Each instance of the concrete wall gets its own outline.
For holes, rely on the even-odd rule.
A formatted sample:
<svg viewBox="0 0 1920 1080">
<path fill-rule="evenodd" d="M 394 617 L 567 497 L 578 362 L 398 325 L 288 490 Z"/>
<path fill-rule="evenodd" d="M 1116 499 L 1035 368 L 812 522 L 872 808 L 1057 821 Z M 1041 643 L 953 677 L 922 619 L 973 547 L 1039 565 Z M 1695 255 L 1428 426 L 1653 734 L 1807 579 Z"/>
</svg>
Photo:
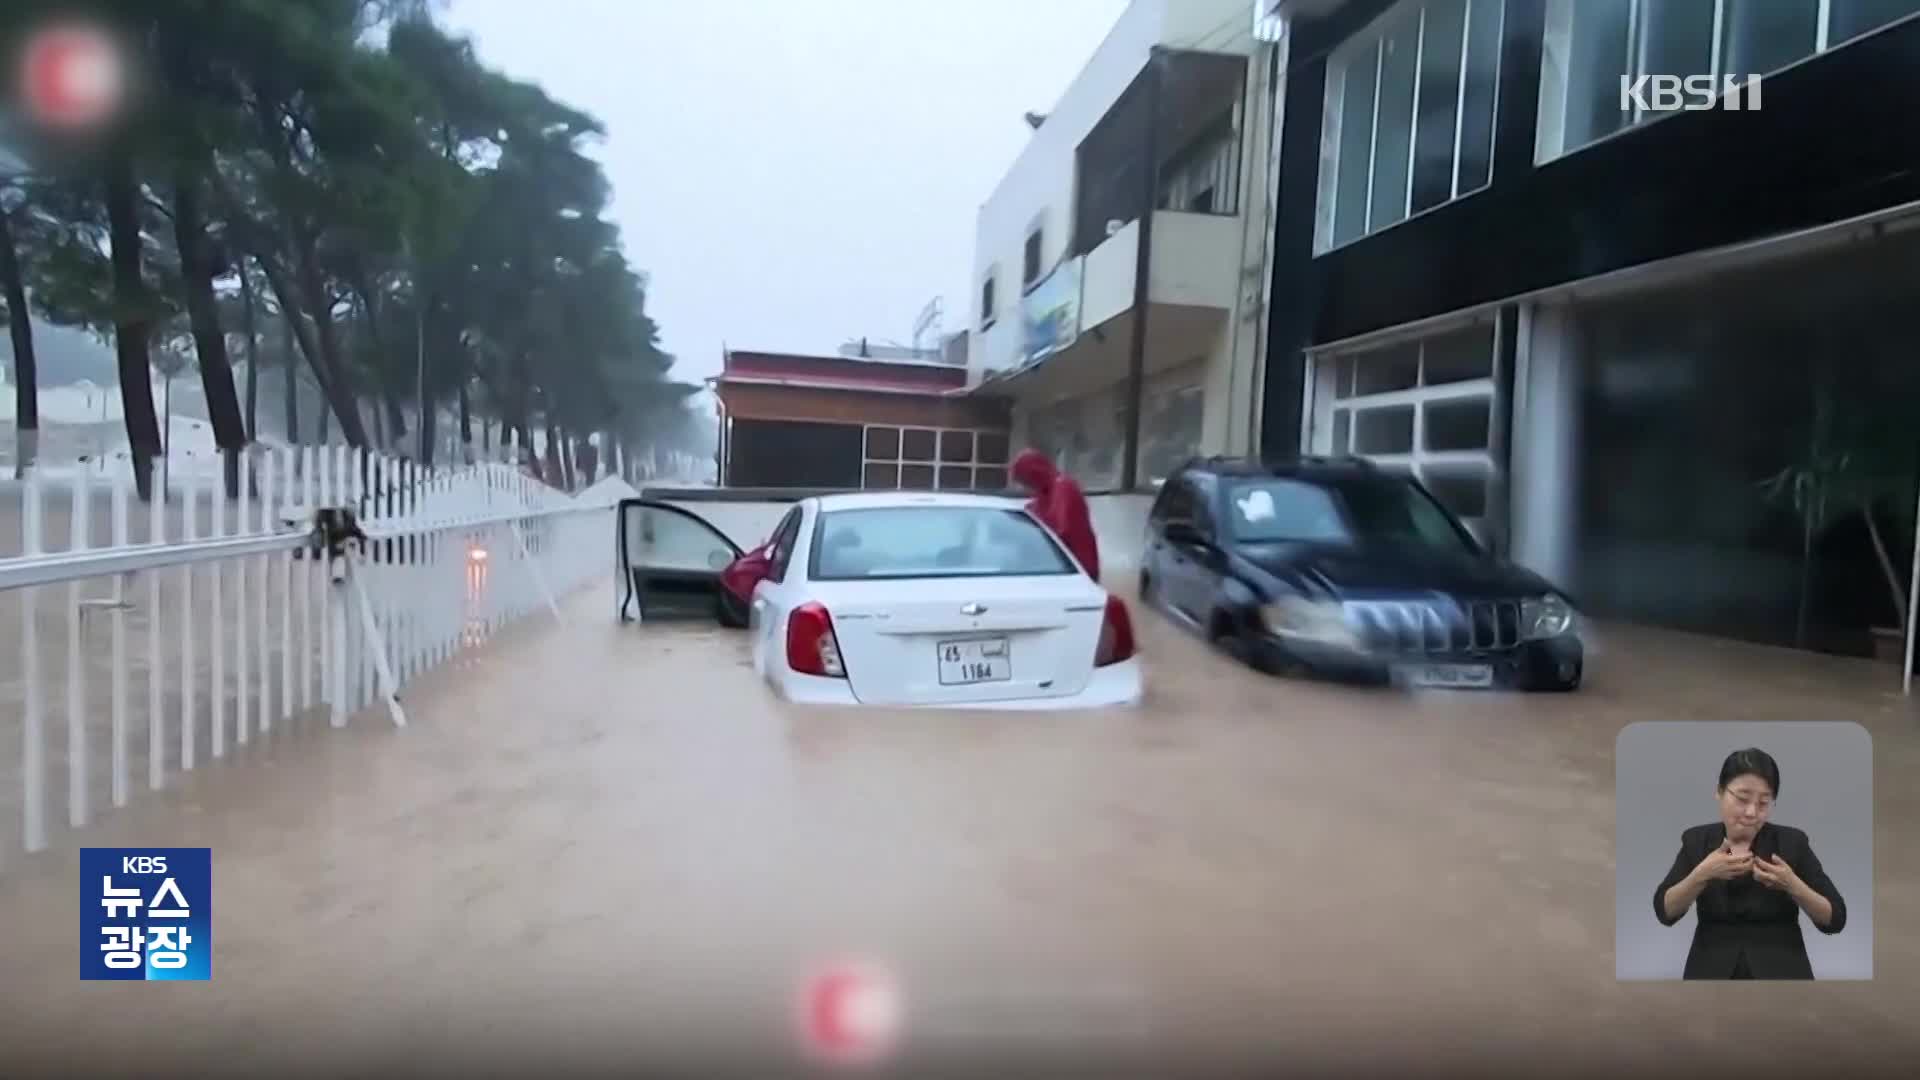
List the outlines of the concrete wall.
<svg viewBox="0 0 1920 1080">
<path fill-rule="evenodd" d="M 1150 302 L 1231 309 L 1235 299 L 1238 262 L 1236 254 L 1245 224 L 1240 216 L 1162 211 L 1155 214 L 1149 285 Z"/>
<path fill-rule="evenodd" d="M 1239 259 L 1235 256 L 1247 224 L 1241 216 L 1160 211 L 1155 214 L 1149 286 L 1149 302 L 1230 309 L 1235 305 Z M 1083 274 L 1081 324 L 1084 329 L 1098 326 L 1132 308 L 1139 229 L 1138 220 L 1132 221 L 1087 254 Z"/>
<path fill-rule="evenodd" d="M 1086 254 L 1083 272 L 1080 318 L 1083 331 L 1100 325 L 1126 312 L 1132 307 L 1139 224 L 1133 220 Z"/>
<path fill-rule="evenodd" d="M 743 550 L 752 548 L 768 538 L 794 500 L 773 498 L 737 499 L 723 488 L 704 492 L 679 489 L 647 489 L 645 496 L 693 512 L 720 531 Z M 1101 550 L 1104 583 L 1114 588 L 1129 582 L 1138 567 L 1147 512 L 1153 498 L 1149 494 L 1097 495 L 1089 497 L 1089 508 Z M 674 542 L 675 551 L 695 549 L 691 544 Z M 641 543 L 636 533 L 634 540 L 637 549 Z"/>
<path fill-rule="evenodd" d="M 1517 345 L 1511 446 L 1512 548 L 1514 561 L 1540 573 L 1566 588 L 1575 589 L 1578 492 L 1580 344 L 1576 315 L 1568 304 L 1543 302 L 1522 307 Z"/>
</svg>

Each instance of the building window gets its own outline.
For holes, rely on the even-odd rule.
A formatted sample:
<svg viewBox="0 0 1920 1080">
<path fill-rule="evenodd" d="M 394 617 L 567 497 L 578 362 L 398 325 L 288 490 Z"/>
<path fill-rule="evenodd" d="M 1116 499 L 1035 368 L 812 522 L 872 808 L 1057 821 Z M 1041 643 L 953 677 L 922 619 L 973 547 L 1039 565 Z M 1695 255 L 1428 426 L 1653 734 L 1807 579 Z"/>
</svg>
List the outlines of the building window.
<svg viewBox="0 0 1920 1080">
<path fill-rule="evenodd" d="M 1183 212 L 1231 215 L 1237 213 L 1238 169 L 1240 146 L 1236 107 L 1212 131 L 1198 139 L 1166 165 L 1160 183 L 1159 209 Z"/>
<path fill-rule="evenodd" d="M 1404 0 L 1328 57 L 1315 236 L 1316 254 L 1332 249 L 1486 186 L 1490 182 L 1494 115 L 1503 12 L 1503 0 Z"/>
<path fill-rule="evenodd" d="M 1007 485 L 1008 436 L 1003 432 L 978 430 L 868 425 L 866 429 L 862 487 L 872 489 L 1003 490 Z"/>
<path fill-rule="evenodd" d="M 1366 457 L 1385 469 L 1415 477 L 1483 537 L 1489 488 L 1497 467 L 1491 452 L 1494 384 L 1495 327 L 1490 321 L 1424 339 L 1344 353 L 1317 355 L 1314 360 L 1316 415 L 1311 439 L 1315 453 Z"/>
<path fill-rule="evenodd" d="M 1022 290 L 1030 289 L 1040 281 L 1043 253 L 1044 224 L 1036 223 L 1026 237 L 1023 253 L 1022 274 Z"/>
<path fill-rule="evenodd" d="M 982 330 L 990 328 L 996 320 L 996 272 L 990 269 L 980 288 L 980 306 L 979 325 Z"/>
<path fill-rule="evenodd" d="M 1669 111 L 1647 109 L 1623 93 L 1623 87 L 1648 76 L 1707 76 L 1720 86 L 1729 75 L 1743 83 L 1749 76 L 1764 76 L 1920 12 L 1920 0 L 1547 0 L 1534 160 L 1546 162 Z"/>
</svg>

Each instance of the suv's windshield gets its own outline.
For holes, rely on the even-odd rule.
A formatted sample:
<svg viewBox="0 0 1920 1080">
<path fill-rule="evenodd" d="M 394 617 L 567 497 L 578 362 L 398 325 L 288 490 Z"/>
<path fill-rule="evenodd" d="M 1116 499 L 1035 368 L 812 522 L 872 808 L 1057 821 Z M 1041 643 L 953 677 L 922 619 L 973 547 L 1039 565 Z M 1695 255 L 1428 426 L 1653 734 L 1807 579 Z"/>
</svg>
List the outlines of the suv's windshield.
<svg viewBox="0 0 1920 1080">
<path fill-rule="evenodd" d="M 924 506 L 841 510 L 824 513 L 816 534 L 810 577 L 814 580 L 849 580 L 924 577 L 1049 575 L 1078 572 L 1059 547 L 1030 516 L 1020 510 L 985 507 Z"/>
<path fill-rule="evenodd" d="M 1472 550 L 1465 536 L 1437 503 L 1408 482 L 1382 477 L 1325 486 L 1280 477 L 1238 482 L 1228 488 L 1228 529 L 1234 540 L 1243 543 L 1309 542 L 1314 543 L 1351 543 L 1357 541 L 1406 545 L 1464 553 Z"/>
</svg>

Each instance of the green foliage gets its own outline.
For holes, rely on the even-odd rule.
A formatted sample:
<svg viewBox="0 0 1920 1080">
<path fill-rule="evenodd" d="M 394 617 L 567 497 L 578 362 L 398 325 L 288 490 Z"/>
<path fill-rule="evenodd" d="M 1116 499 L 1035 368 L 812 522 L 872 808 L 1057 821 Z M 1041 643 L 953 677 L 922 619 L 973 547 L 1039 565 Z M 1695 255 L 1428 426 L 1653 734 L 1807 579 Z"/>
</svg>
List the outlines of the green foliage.
<svg viewBox="0 0 1920 1080">
<path fill-rule="evenodd" d="M 47 321 L 108 333 L 127 305 L 139 305 L 153 331 L 156 358 L 193 355 L 171 213 L 178 184 L 198 190 L 224 333 L 238 332 L 237 292 L 242 260 L 265 271 L 255 277 L 261 330 L 291 318 L 313 373 L 357 402 L 415 411 L 415 372 L 424 339 L 428 393 L 436 404 L 460 394 L 505 420 L 632 437 L 668 430 L 695 387 L 675 383 L 646 304 L 645 277 L 627 262 L 618 228 L 605 218 L 611 185 L 589 150 L 606 132 L 595 118 L 480 63 L 470 43 L 435 26 L 432 0 L 113 0 L 97 8 L 138 43 L 144 105 L 113 137 L 133 154 L 142 191 L 143 287 L 132 295 L 113 295 L 98 160 L 82 155 L 30 154 L 16 236 L 35 309 Z"/>
</svg>

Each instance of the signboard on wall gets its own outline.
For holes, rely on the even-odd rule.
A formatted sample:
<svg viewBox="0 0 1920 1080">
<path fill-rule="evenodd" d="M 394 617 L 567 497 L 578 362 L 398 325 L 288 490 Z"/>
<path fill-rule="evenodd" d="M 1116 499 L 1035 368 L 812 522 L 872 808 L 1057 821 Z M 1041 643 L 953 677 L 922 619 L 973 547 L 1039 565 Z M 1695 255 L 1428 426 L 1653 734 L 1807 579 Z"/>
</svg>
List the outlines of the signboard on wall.
<svg viewBox="0 0 1920 1080">
<path fill-rule="evenodd" d="M 1078 337 L 1083 259 L 1075 258 L 1062 263 L 1023 297 L 1021 302 L 1023 331 L 1020 362 L 1030 364 L 1071 346 Z"/>
</svg>

